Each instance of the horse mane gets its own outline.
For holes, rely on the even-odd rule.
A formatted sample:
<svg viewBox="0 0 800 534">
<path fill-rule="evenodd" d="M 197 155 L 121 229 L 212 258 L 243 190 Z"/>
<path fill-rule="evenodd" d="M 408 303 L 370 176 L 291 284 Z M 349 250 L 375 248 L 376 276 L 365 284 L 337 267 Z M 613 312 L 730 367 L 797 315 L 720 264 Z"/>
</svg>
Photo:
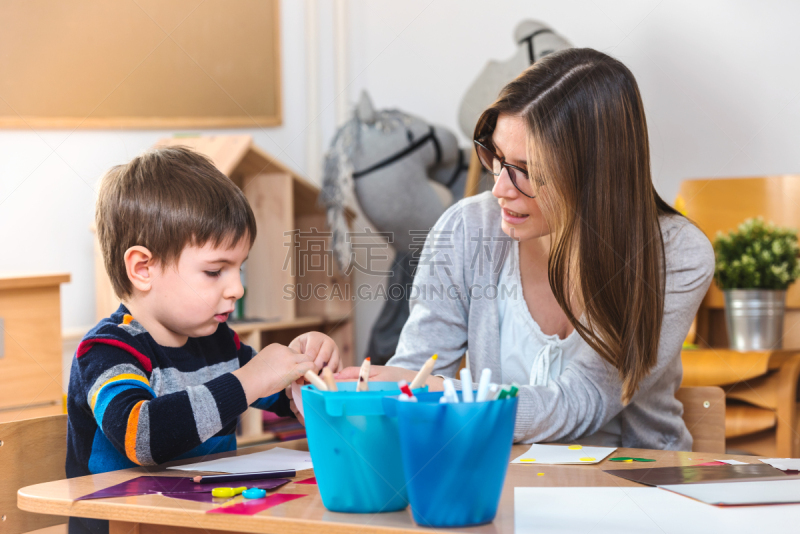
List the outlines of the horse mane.
<svg viewBox="0 0 800 534">
<path fill-rule="evenodd" d="M 338 265 L 344 271 L 349 264 L 351 255 L 351 247 L 345 238 L 350 229 L 345 214 L 346 208 L 355 204 L 353 175 L 354 171 L 352 160 L 355 154 L 361 149 L 362 135 L 365 131 L 377 130 L 384 133 L 389 133 L 410 124 L 411 116 L 398 109 L 375 110 L 375 120 L 368 123 L 361 120 L 357 112 L 337 131 L 324 158 L 323 177 L 319 203 L 326 209 L 327 224 L 332 233 L 331 246 Z"/>
</svg>

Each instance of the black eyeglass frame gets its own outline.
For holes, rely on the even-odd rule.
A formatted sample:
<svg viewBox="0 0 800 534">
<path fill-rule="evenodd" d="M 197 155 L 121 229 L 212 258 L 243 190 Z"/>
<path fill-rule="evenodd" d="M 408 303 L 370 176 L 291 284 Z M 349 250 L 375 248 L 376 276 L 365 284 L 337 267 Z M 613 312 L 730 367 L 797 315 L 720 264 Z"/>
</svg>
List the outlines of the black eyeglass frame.
<svg viewBox="0 0 800 534">
<path fill-rule="evenodd" d="M 472 142 L 491 154 L 494 158 L 500 162 L 501 166 L 501 172 L 496 174 L 494 173 L 493 169 L 488 168 L 478 154 L 479 161 L 481 162 L 482 167 L 495 177 L 499 177 L 502 172 L 502 167 L 507 167 L 519 171 L 529 180 L 531 180 L 527 171 L 517 166 L 506 162 L 504 158 L 499 157 L 494 151 L 476 139 Z M 519 186 L 518 186 L 514 177 L 514 173 L 509 172 L 508 174 L 511 182 L 518 191 L 527 198 L 536 198 L 536 195 L 532 196 L 521 190 Z"/>
</svg>

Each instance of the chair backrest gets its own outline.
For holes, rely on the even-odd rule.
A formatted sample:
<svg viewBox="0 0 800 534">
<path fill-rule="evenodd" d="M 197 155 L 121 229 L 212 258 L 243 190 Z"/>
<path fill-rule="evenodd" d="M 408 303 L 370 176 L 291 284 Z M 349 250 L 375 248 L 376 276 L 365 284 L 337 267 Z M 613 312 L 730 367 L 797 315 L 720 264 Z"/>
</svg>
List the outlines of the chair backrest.
<svg viewBox="0 0 800 534">
<path fill-rule="evenodd" d="M 676 393 L 676 397 L 683 405 L 684 409 L 683 418 L 689 431 L 693 438 L 693 444 L 692 451 L 699 452 L 725 453 L 725 394 L 722 388 L 714 386 L 704 387 L 681 387 Z"/>
<path fill-rule="evenodd" d="M 773 176 L 721 179 L 697 179 L 683 181 L 674 205 L 686 214 L 712 241 L 719 231 L 726 232 L 734 229 L 746 219 L 759 216 L 780 226 L 800 228 L 800 210 L 796 209 L 800 201 L 800 175 L 779 175 Z M 716 283 L 712 283 L 698 311 L 695 331 L 691 332 L 688 341 L 706 347 L 726 348 L 728 344 L 724 313 L 724 298 Z M 790 327 L 800 321 L 800 284 L 792 284 L 787 293 L 784 326 L 783 348 L 800 348 L 800 332 Z"/>
<path fill-rule="evenodd" d="M 17 507 L 17 492 L 20 488 L 35 484 L 57 480 L 65 478 L 67 415 L 57 415 L 4 423 L 0 423 L 0 468 L 2 472 L 0 479 L 0 516 L 4 520 L 0 523 L 2 534 L 17 534 L 68 522 L 66 517 L 39 514 L 21 511 Z"/>
<path fill-rule="evenodd" d="M 676 204 L 706 235 L 712 242 L 718 231 L 726 232 L 734 229 L 747 218 L 762 216 L 765 221 L 781 226 L 800 228 L 800 211 L 797 207 L 800 203 L 800 175 L 781 175 L 749 178 L 708 179 L 685 180 L 681 184 Z M 724 309 L 724 300 L 721 292 L 713 282 L 702 305 L 711 308 Z M 800 284 L 793 284 L 787 294 L 787 308 L 800 308 Z"/>
</svg>

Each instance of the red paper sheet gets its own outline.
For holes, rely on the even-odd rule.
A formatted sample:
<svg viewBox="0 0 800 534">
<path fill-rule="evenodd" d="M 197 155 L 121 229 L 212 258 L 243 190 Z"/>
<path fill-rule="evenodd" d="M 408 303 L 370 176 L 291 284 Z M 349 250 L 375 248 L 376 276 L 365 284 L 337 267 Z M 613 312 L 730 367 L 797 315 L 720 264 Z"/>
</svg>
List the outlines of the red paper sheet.
<svg viewBox="0 0 800 534">
<path fill-rule="evenodd" d="M 310 478 L 295 482 L 297 484 L 312 484 L 316 485 L 317 483 L 316 478 L 314 477 L 312 477 Z"/>
<path fill-rule="evenodd" d="M 275 494 L 261 499 L 246 500 L 239 503 L 227 506 L 223 506 L 209 510 L 205 513 L 237 514 L 235 515 L 253 515 L 269 508 L 306 496 L 301 494 Z"/>
</svg>

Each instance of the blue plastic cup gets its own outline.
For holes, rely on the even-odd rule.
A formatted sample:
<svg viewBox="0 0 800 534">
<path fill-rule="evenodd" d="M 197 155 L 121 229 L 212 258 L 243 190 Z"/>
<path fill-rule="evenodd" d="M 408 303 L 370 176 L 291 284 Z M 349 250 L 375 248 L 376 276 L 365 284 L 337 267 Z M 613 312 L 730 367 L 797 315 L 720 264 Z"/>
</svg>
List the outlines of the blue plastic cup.
<svg viewBox="0 0 800 534">
<path fill-rule="evenodd" d="M 383 397 L 401 394 L 396 382 L 369 382 L 369 392 L 355 392 L 356 382 L 337 383 L 338 392 L 323 392 L 310 385 L 302 387 L 302 395 L 307 438 L 316 478 L 323 505 L 330 511 L 352 513 L 373 513 L 403 510 L 409 505 L 399 445 L 398 420 L 384 415 Z M 421 395 L 427 388 L 417 390 Z"/>
<path fill-rule="evenodd" d="M 387 415 L 397 415 L 404 472 L 414 521 L 421 526 L 442 527 L 465 527 L 491 522 L 496 515 L 510 458 L 517 407 L 517 398 L 475 403 L 440 404 L 441 392 L 418 394 L 418 402 L 404 402 L 391 397 L 384 400 Z"/>
</svg>

